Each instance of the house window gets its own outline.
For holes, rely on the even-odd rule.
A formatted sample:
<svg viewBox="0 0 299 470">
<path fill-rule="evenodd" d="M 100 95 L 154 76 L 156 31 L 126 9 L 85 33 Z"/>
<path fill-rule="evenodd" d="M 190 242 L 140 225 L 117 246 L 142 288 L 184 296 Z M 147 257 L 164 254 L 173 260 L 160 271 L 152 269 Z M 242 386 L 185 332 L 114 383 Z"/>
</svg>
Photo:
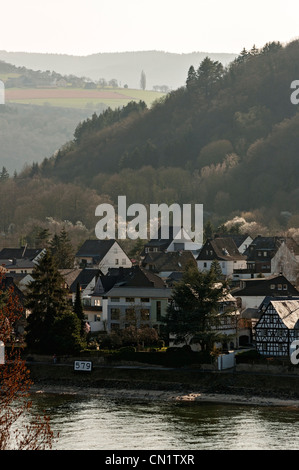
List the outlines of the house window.
<svg viewBox="0 0 299 470">
<path fill-rule="evenodd" d="M 156 307 L 157 321 L 161 321 L 161 301 L 157 301 L 156 303 Z"/>
<path fill-rule="evenodd" d="M 148 298 L 141 298 L 141 302 L 144 303 L 149 303 L 150 301 L 150 299 Z"/>
<path fill-rule="evenodd" d="M 204 269 L 205 268 L 207 267 L 207 263 L 205 261 L 203 264 Z"/>
<path fill-rule="evenodd" d="M 96 322 L 97 321 L 101 321 L 101 315 L 97 314 L 99 315 L 94 315 L 94 321 Z"/>
<path fill-rule="evenodd" d="M 119 320 L 120 318 L 120 309 L 118 308 L 111 308 L 111 320 Z"/>
<path fill-rule="evenodd" d="M 113 302 L 119 302 L 120 300 L 120 298 L 116 297 L 111 297 L 111 302 L 115 303 Z"/>
<path fill-rule="evenodd" d="M 261 256 L 262 254 L 262 252 L 260 250 L 258 253 L 258 256 Z"/>
<path fill-rule="evenodd" d="M 264 256 L 265 258 L 267 256 L 267 252 L 265 250 L 263 254 Z"/>
<path fill-rule="evenodd" d="M 282 290 L 282 284 L 278 284 L 278 290 Z"/>
<path fill-rule="evenodd" d="M 283 290 L 287 290 L 287 284 L 284 284 L 283 286 Z"/>
<path fill-rule="evenodd" d="M 127 297 L 126 300 L 127 303 L 134 303 L 135 299 L 134 297 Z"/>
<path fill-rule="evenodd" d="M 135 314 L 135 310 L 130 308 L 128 309 L 126 309 L 125 313 L 125 317 L 126 321 L 130 321 L 135 320 L 136 315 Z"/>
<path fill-rule="evenodd" d="M 117 259 L 115 259 L 115 264 L 118 265 L 119 265 L 119 260 Z"/>
<path fill-rule="evenodd" d="M 270 287 L 270 289 L 274 290 L 275 288 L 275 284 L 271 284 Z"/>
<path fill-rule="evenodd" d="M 95 299 L 94 304 L 96 306 L 101 306 L 101 300 L 99 299 Z"/>
<path fill-rule="evenodd" d="M 122 264 L 123 266 L 126 265 L 126 260 L 124 257 L 122 260 Z"/>
</svg>

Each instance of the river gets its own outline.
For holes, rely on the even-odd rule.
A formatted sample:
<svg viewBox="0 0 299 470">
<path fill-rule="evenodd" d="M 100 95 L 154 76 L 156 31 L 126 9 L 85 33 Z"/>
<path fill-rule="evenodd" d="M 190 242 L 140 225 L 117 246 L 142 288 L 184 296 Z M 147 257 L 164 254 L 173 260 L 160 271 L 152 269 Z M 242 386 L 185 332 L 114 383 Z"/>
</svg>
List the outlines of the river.
<svg viewBox="0 0 299 470">
<path fill-rule="evenodd" d="M 276 407 L 207 403 L 172 403 L 141 400 L 120 400 L 111 398 L 70 395 L 42 394 L 33 397 L 33 409 L 39 413 L 45 412 L 50 417 L 52 430 L 60 435 L 53 445 L 53 450 L 250 450 L 299 450 L 299 409 L 284 407 Z"/>
</svg>

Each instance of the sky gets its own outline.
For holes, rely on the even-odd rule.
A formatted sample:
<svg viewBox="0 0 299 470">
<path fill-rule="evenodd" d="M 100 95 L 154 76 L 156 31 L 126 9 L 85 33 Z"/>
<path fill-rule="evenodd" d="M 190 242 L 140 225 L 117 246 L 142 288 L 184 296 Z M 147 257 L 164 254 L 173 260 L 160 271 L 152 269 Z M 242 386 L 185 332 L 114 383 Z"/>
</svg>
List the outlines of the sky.
<svg viewBox="0 0 299 470">
<path fill-rule="evenodd" d="M 289 42 L 299 36 L 298 22 L 299 4 L 298 0 L 168 0 L 17 0 L 11 2 L 0 0 L 0 50 L 67 54 L 83 56 L 101 52 L 113 52 L 157 50 L 176 53 L 205 52 L 219 52 L 238 53 L 244 48 L 249 49 L 254 45 L 258 48 L 271 41 Z"/>
</svg>

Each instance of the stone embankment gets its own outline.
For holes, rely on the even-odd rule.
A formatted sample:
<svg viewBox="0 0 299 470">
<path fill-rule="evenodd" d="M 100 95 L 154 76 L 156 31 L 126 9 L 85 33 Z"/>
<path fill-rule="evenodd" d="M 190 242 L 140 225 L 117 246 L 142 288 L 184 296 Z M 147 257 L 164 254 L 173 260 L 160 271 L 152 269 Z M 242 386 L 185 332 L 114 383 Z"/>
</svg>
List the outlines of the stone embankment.
<svg viewBox="0 0 299 470">
<path fill-rule="evenodd" d="M 288 371 L 282 371 L 271 366 L 264 370 L 255 370 L 251 367 L 241 371 L 235 369 L 226 371 L 208 370 L 199 367 L 165 368 L 142 364 L 131 364 L 120 363 L 113 366 L 95 365 L 91 372 L 78 372 L 73 369 L 73 360 L 57 364 L 35 361 L 28 364 L 34 384 L 30 390 L 35 393 L 82 394 L 86 396 L 95 396 L 110 397 L 114 399 L 124 399 L 161 400 L 179 403 L 215 402 L 254 405 L 299 407 L 299 374 Z"/>
</svg>

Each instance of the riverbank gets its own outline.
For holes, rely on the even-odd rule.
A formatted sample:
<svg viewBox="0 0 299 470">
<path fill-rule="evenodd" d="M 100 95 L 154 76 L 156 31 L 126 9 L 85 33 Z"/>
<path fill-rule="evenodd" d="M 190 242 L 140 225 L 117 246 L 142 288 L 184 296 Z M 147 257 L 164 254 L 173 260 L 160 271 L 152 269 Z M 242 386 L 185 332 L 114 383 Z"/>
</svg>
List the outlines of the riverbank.
<svg viewBox="0 0 299 470">
<path fill-rule="evenodd" d="M 45 385 L 41 388 L 35 385 L 30 390 L 31 394 L 48 394 L 73 395 L 91 397 L 111 398 L 117 400 L 132 400 L 160 401 L 185 404 L 193 403 L 211 403 L 241 405 L 286 407 L 290 408 L 299 409 L 299 400 L 289 399 L 282 399 L 271 397 L 252 396 L 229 394 L 197 392 L 191 392 L 181 393 L 175 390 L 171 391 L 157 390 L 123 389 L 101 388 L 82 388 L 74 386 L 63 387 L 61 386 L 49 386 Z"/>
<path fill-rule="evenodd" d="M 250 373 L 231 371 L 220 372 L 195 369 L 181 368 L 173 369 L 135 366 L 96 367 L 90 372 L 76 372 L 71 365 L 45 364 L 30 364 L 29 367 L 34 385 L 31 388 L 31 393 L 42 394 L 62 394 L 107 397 L 117 400 L 137 400 L 164 401 L 185 404 L 207 402 L 267 406 L 279 406 L 299 408 L 299 375 L 283 375 L 270 373 L 250 372 Z"/>
</svg>

